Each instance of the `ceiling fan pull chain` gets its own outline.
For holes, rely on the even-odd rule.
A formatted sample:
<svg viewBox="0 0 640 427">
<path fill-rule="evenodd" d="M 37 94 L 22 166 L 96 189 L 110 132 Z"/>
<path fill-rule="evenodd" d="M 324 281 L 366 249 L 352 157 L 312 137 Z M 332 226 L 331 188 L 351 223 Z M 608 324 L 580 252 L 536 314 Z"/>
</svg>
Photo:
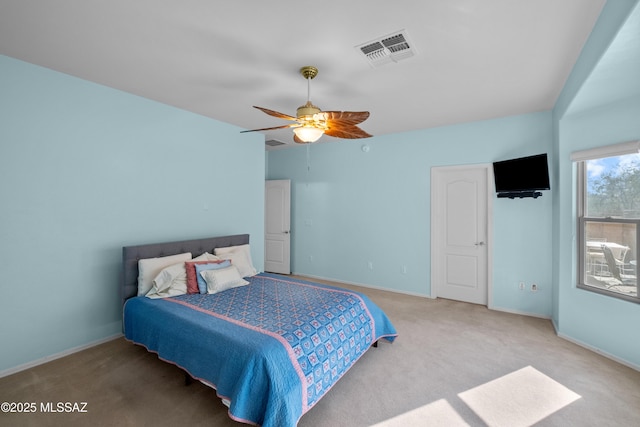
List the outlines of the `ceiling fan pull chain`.
<svg viewBox="0 0 640 427">
<path fill-rule="evenodd" d="M 307 171 L 310 172 L 310 143 L 307 143 L 306 146 L 307 167 Z"/>
</svg>

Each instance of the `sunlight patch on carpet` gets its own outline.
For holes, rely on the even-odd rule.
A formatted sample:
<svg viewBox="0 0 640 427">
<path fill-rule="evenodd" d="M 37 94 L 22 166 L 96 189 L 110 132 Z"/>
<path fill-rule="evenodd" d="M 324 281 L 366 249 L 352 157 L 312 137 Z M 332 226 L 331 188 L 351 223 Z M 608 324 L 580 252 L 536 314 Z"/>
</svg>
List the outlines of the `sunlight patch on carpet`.
<svg viewBox="0 0 640 427">
<path fill-rule="evenodd" d="M 573 402 L 581 397 L 569 389 L 532 367 L 529 366 L 459 394 L 460 398 L 490 427 L 521 427 L 530 426 L 536 423 Z"/>
<path fill-rule="evenodd" d="M 465 422 L 450 404 L 444 399 L 439 400 L 402 414 L 374 425 L 373 427 L 396 427 L 421 426 L 428 422 L 429 427 L 469 427 L 469 424 Z"/>
</svg>

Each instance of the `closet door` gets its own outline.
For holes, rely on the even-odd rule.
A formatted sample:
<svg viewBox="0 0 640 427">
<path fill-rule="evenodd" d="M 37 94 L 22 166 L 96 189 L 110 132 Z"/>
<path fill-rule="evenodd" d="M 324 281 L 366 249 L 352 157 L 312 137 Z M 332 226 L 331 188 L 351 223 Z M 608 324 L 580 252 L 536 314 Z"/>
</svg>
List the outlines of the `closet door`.
<svg viewBox="0 0 640 427">
<path fill-rule="evenodd" d="M 267 180 L 265 190 L 265 271 L 270 272 L 290 275 L 290 180 Z"/>
</svg>

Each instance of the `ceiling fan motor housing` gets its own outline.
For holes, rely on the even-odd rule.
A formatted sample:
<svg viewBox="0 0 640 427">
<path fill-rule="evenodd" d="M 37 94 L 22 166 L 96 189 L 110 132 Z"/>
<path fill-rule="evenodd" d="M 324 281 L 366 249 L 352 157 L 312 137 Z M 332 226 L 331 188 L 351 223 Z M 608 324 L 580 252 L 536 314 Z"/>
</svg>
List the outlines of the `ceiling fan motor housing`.
<svg viewBox="0 0 640 427">
<path fill-rule="evenodd" d="M 304 118 L 306 115 L 309 118 L 314 117 L 312 116 L 321 112 L 321 111 L 318 107 L 314 105 L 309 101 L 304 105 L 297 108 L 297 118 Z"/>
</svg>

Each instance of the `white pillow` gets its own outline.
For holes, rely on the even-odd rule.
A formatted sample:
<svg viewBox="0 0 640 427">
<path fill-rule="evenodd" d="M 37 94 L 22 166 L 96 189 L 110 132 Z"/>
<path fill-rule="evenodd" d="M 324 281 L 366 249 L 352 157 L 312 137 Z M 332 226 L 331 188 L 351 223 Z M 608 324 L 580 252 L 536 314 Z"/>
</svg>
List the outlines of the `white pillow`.
<svg viewBox="0 0 640 427">
<path fill-rule="evenodd" d="M 163 269 L 153 281 L 152 289 L 145 295 L 150 298 L 164 298 L 179 295 L 187 294 L 187 282 L 186 271 L 184 262 L 179 262 Z"/>
<path fill-rule="evenodd" d="M 205 252 L 199 256 L 190 260 L 191 261 L 217 261 L 221 259 L 219 257 L 214 255 L 207 252 Z"/>
<path fill-rule="evenodd" d="M 249 244 L 219 248 L 215 248 L 214 253 L 222 259 L 230 259 L 237 268 L 242 278 L 243 277 L 248 277 L 256 275 L 257 271 L 254 267 L 252 262 Z"/>
<path fill-rule="evenodd" d="M 138 296 L 146 295 L 151 289 L 153 285 L 153 281 L 160 272 L 164 268 L 179 262 L 183 262 L 191 260 L 193 254 L 189 253 L 185 253 L 162 257 L 143 259 L 138 261 L 139 276 L 138 279 Z"/>
<path fill-rule="evenodd" d="M 233 265 L 225 268 L 213 270 L 206 270 L 201 272 L 201 275 L 205 280 L 207 284 L 207 294 L 214 294 L 229 289 L 249 284 L 250 283 L 242 278 L 237 268 Z"/>
</svg>

